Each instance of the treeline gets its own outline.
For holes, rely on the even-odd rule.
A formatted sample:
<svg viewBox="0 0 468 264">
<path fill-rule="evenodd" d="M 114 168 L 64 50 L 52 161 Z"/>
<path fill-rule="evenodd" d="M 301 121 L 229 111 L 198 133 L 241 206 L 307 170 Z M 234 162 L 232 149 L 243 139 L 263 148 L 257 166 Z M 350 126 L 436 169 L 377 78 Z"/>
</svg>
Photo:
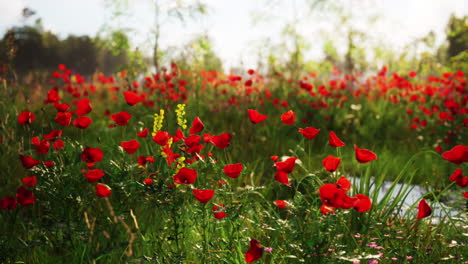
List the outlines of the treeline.
<svg viewBox="0 0 468 264">
<path fill-rule="evenodd" d="M 130 59 L 128 50 L 124 49 L 115 50 L 111 48 L 110 41 L 106 39 L 94 38 L 87 36 L 77 36 L 71 35 L 62 40 L 56 35 L 49 31 L 43 31 L 40 27 L 34 26 L 23 26 L 21 27 L 14 27 L 7 31 L 0 42 L 0 65 L 9 65 L 13 66 L 17 74 L 24 74 L 33 71 L 48 71 L 55 70 L 58 64 L 64 64 L 83 75 L 90 75 L 98 70 L 107 74 L 116 72 L 129 63 Z M 120 32 L 119 37 L 121 41 L 129 42 L 126 35 Z"/>
</svg>

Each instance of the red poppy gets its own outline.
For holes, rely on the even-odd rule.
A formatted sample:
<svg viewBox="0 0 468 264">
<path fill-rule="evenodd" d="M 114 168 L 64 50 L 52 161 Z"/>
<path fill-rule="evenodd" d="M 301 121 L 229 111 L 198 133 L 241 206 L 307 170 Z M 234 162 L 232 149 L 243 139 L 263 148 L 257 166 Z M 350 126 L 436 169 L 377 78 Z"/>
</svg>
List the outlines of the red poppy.
<svg viewBox="0 0 468 264">
<path fill-rule="evenodd" d="M 320 211 L 322 215 L 326 215 L 330 213 L 330 214 L 334 214 L 335 208 L 333 207 L 328 206 L 324 204 L 320 207 Z"/>
<path fill-rule="evenodd" d="M 337 180 L 336 185 L 339 189 L 341 189 L 346 192 L 349 190 L 350 190 L 351 184 L 351 182 L 345 177 L 341 177 Z"/>
<path fill-rule="evenodd" d="M 430 216 L 432 212 L 432 210 L 425 200 L 423 198 L 419 203 L 418 210 L 418 214 L 417 219 L 421 219 Z"/>
<path fill-rule="evenodd" d="M 64 142 L 61 140 L 60 139 L 56 140 L 53 144 L 53 146 L 54 150 L 58 151 L 59 150 L 63 148 L 64 148 Z"/>
<path fill-rule="evenodd" d="M 204 125 L 198 116 L 193 121 L 189 131 L 190 134 L 195 134 L 200 132 L 204 129 Z"/>
<path fill-rule="evenodd" d="M 201 138 L 199 135 L 192 135 L 190 136 L 183 139 L 183 140 L 186 146 L 190 148 L 196 145 L 200 142 Z"/>
<path fill-rule="evenodd" d="M 39 137 L 36 136 L 31 139 L 31 143 L 36 147 L 36 152 L 41 155 L 47 154 L 49 150 L 50 146 L 50 144 L 46 139 L 42 140 L 39 140 Z"/>
<path fill-rule="evenodd" d="M 27 156 L 19 155 L 19 157 L 21 161 L 24 168 L 29 169 L 38 165 L 41 162 L 38 160 L 36 160 L 30 156 Z"/>
<path fill-rule="evenodd" d="M 243 167 L 242 163 L 237 163 L 235 164 L 230 164 L 226 165 L 223 169 L 224 173 L 229 177 L 233 178 L 237 178 L 243 169 Z"/>
<path fill-rule="evenodd" d="M 36 176 L 33 176 L 29 177 L 24 177 L 22 180 L 23 184 L 24 184 L 29 187 L 31 187 L 31 188 L 35 186 L 37 182 L 37 178 Z"/>
<path fill-rule="evenodd" d="M 148 136 L 148 128 L 145 128 L 145 129 L 137 133 L 137 136 L 141 138 L 144 138 Z"/>
<path fill-rule="evenodd" d="M 333 147 L 340 147 L 345 146 L 345 143 L 340 140 L 333 131 L 330 131 L 329 134 L 329 145 Z"/>
<path fill-rule="evenodd" d="M 372 202 L 371 202 L 370 198 L 365 195 L 361 194 L 354 195 L 356 196 L 354 197 L 357 198 L 353 206 L 356 211 L 360 212 L 364 212 L 370 210 L 372 206 Z"/>
<path fill-rule="evenodd" d="M 207 203 L 214 195 L 215 191 L 213 190 L 207 190 L 197 189 L 193 189 L 192 191 L 195 198 L 201 203 Z"/>
<path fill-rule="evenodd" d="M 290 110 L 285 113 L 281 115 L 281 122 L 282 122 L 287 125 L 291 125 L 295 123 L 295 113 L 291 110 Z"/>
<path fill-rule="evenodd" d="M 70 107 L 71 106 L 65 103 L 55 103 L 54 106 L 58 112 L 66 112 Z"/>
<path fill-rule="evenodd" d="M 105 197 L 109 196 L 112 192 L 110 188 L 107 185 L 99 183 L 99 184 L 96 185 L 96 192 L 97 196 L 102 198 Z"/>
<path fill-rule="evenodd" d="M 169 137 L 169 133 L 165 131 L 158 131 L 155 136 L 152 137 L 153 141 L 157 143 L 159 145 L 164 146 L 168 143 Z"/>
<path fill-rule="evenodd" d="M 463 195 L 467 200 L 468 198 L 468 192 L 464 192 Z"/>
<path fill-rule="evenodd" d="M 228 147 L 231 139 L 231 135 L 228 133 L 222 133 L 220 136 L 216 135 L 212 136 L 211 141 L 212 144 L 219 148 L 224 148 Z"/>
<path fill-rule="evenodd" d="M 132 115 L 125 111 L 122 111 L 117 114 L 113 114 L 112 113 L 111 118 L 117 125 L 121 126 L 125 126 L 128 122 Z"/>
<path fill-rule="evenodd" d="M 7 196 L 1 199 L 0 200 L 0 208 L 5 211 L 10 211 L 16 208 L 17 206 L 17 200 L 12 196 Z"/>
<path fill-rule="evenodd" d="M 147 178 L 143 180 L 144 184 L 148 186 L 151 186 L 153 184 L 153 180 L 151 178 Z"/>
<path fill-rule="evenodd" d="M 50 90 L 49 90 L 47 94 L 47 98 L 46 103 L 55 103 L 59 101 L 61 99 L 59 95 L 56 90 L 52 90 L 54 89 Z"/>
<path fill-rule="evenodd" d="M 54 120 L 59 124 L 63 126 L 69 126 L 71 122 L 72 116 L 72 115 L 69 111 L 68 113 L 58 112 Z"/>
<path fill-rule="evenodd" d="M 248 110 L 248 115 L 250 120 L 253 124 L 257 124 L 268 118 L 268 116 L 266 115 L 260 114 L 257 110 L 249 109 Z"/>
<path fill-rule="evenodd" d="M 226 217 L 228 215 L 223 211 L 221 210 L 225 207 L 224 206 L 223 204 L 216 204 L 218 205 L 213 205 L 213 214 L 216 219 L 222 219 Z"/>
<path fill-rule="evenodd" d="M 147 162 L 152 163 L 154 163 L 154 158 L 155 157 L 151 156 L 146 157 L 142 155 L 140 156 L 139 156 L 137 160 L 138 160 L 138 164 L 141 166 L 144 166 Z"/>
<path fill-rule="evenodd" d="M 299 132 L 307 139 L 314 139 L 318 134 L 320 130 L 313 127 L 308 127 L 304 128 L 299 128 Z"/>
<path fill-rule="evenodd" d="M 275 163 L 277 161 L 279 157 L 277 155 L 274 155 L 270 156 L 270 159 L 274 161 Z"/>
<path fill-rule="evenodd" d="M 81 159 L 87 163 L 93 163 L 93 164 L 102 160 L 103 156 L 103 152 L 101 149 L 97 148 L 95 148 L 85 147 L 85 148 L 81 154 Z"/>
<path fill-rule="evenodd" d="M 327 171 L 332 172 L 336 171 L 339 165 L 341 160 L 340 158 L 329 155 L 326 158 L 322 160 L 322 164 Z"/>
<path fill-rule="evenodd" d="M 75 112 L 76 115 L 80 116 L 85 115 L 92 111 L 92 107 L 88 98 L 85 98 L 78 101 L 77 106 L 78 107 L 76 111 Z"/>
<path fill-rule="evenodd" d="M 193 184 L 195 181 L 197 177 L 197 174 L 195 170 L 183 167 L 178 171 L 176 175 L 173 176 L 174 181 L 179 184 L 186 185 Z"/>
<path fill-rule="evenodd" d="M 288 203 L 284 200 L 276 200 L 275 203 L 280 209 L 285 209 Z"/>
<path fill-rule="evenodd" d="M 104 173 L 99 169 L 91 169 L 93 170 L 84 171 L 84 175 L 88 182 L 96 182 L 100 180 L 104 175 Z"/>
<path fill-rule="evenodd" d="M 259 244 L 257 240 L 253 239 L 251 239 L 250 243 L 250 247 L 248 251 L 245 254 L 245 260 L 247 263 L 251 263 L 256 260 L 262 257 L 263 253 L 263 247 Z"/>
<path fill-rule="evenodd" d="M 465 162 L 468 162 L 468 146 L 462 145 L 458 145 L 449 150 L 450 151 L 445 151 L 442 155 L 443 159 L 447 160 L 453 163 L 458 165 Z"/>
<path fill-rule="evenodd" d="M 275 180 L 283 184 L 284 184 L 289 187 L 290 185 L 288 175 L 288 173 L 283 171 L 277 170 L 275 174 Z"/>
<path fill-rule="evenodd" d="M 291 173 L 293 170 L 295 166 L 297 158 L 295 157 L 289 157 L 284 161 L 275 163 L 275 166 L 277 170 L 282 171 L 287 173 Z"/>
<path fill-rule="evenodd" d="M 48 133 L 48 134 L 42 136 L 46 139 L 50 141 L 54 141 L 58 139 L 62 134 L 62 130 L 53 130 Z"/>
<path fill-rule="evenodd" d="M 48 160 L 43 162 L 45 166 L 49 168 L 53 166 L 54 162 L 55 161 Z"/>
<path fill-rule="evenodd" d="M 355 152 L 355 156 L 359 163 L 367 163 L 374 160 L 377 160 L 377 155 L 373 152 L 369 150 L 365 149 L 361 149 L 354 145 Z"/>
<path fill-rule="evenodd" d="M 140 143 L 134 139 L 131 139 L 133 140 L 121 142 L 120 146 L 129 154 L 131 154 L 135 153 L 140 146 Z"/>
<path fill-rule="evenodd" d="M 25 125 L 31 124 L 35 120 L 35 116 L 32 112 L 26 111 L 22 111 L 18 117 L 18 119 L 17 121 L 22 124 Z"/>
<path fill-rule="evenodd" d="M 74 126 L 81 129 L 86 129 L 91 123 L 92 125 L 92 119 L 86 116 L 82 116 L 77 118 L 73 121 L 73 126 Z"/>
<path fill-rule="evenodd" d="M 319 188 L 319 192 L 320 198 L 323 204 L 327 206 L 334 207 L 340 207 L 343 203 L 344 198 L 347 196 L 345 192 L 337 187 L 335 184 L 328 183 L 323 185 Z"/>
<path fill-rule="evenodd" d="M 138 103 L 146 98 L 146 97 L 144 94 L 140 96 L 138 93 L 130 91 L 125 91 L 127 92 L 123 92 L 125 99 L 128 105 L 132 106 Z"/>
<path fill-rule="evenodd" d="M 35 203 L 35 197 L 33 193 L 22 186 L 21 186 L 17 189 L 16 198 L 19 204 L 23 206 L 30 205 Z"/>
</svg>

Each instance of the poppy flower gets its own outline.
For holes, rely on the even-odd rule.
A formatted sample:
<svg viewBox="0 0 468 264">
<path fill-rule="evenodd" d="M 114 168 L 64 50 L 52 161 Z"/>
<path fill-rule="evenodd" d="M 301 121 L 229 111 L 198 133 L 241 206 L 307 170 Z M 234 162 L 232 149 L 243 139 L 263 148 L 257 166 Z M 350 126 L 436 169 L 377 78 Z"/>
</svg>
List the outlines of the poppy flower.
<svg viewBox="0 0 468 264">
<path fill-rule="evenodd" d="M 147 178 L 143 180 L 144 184 L 148 186 L 151 186 L 153 184 L 153 180 L 151 178 Z"/>
<path fill-rule="evenodd" d="M 324 204 L 320 207 L 320 211 L 322 215 L 333 214 L 334 214 L 335 210 L 335 208 L 333 207 L 328 206 Z"/>
<path fill-rule="evenodd" d="M 29 177 L 24 177 L 22 180 L 23 184 L 24 184 L 29 187 L 31 187 L 31 188 L 35 186 L 37 182 L 37 178 L 36 176 L 33 176 Z"/>
<path fill-rule="evenodd" d="M 224 205 L 222 204 L 216 204 L 218 205 L 213 205 L 213 214 L 216 219 L 222 219 L 226 217 L 228 215 L 222 210 L 224 207 Z"/>
<path fill-rule="evenodd" d="M 54 141 L 58 139 L 62 134 L 62 130 L 53 130 L 48 133 L 48 134 L 42 136 L 46 139 L 50 141 Z"/>
<path fill-rule="evenodd" d="M 151 156 L 146 157 L 142 155 L 138 157 L 138 163 L 140 166 L 144 166 L 147 162 L 152 163 L 154 163 L 154 158 L 155 157 Z"/>
<path fill-rule="evenodd" d="M 140 143 L 134 139 L 131 139 L 133 140 L 121 142 L 120 146 L 129 154 L 131 154 L 135 153 L 140 146 Z"/>
<path fill-rule="evenodd" d="M 248 110 L 248 115 L 250 120 L 253 124 L 257 124 L 268 118 L 268 116 L 266 115 L 260 114 L 257 110 L 249 109 Z"/>
<path fill-rule="evenodd" d="M 84 171 L 84 175 L 88 182 L 96 182 L 100 180 L 104 175 L 104 173 L 99 169 L 91 169 L 93 170 Z"/>
<path fill-rule="evenodd" d="M 263 247 L 259 244 L 257 240 L 253 239 L 251 239 L 250 243 L 250 247 L 248 251 L 245 254 L 245 260 L 247 263 L 251 263 L 258 259 L 262 257 L 263 253 Z"/>
<path fill-rule="evenodd" d="M 274 155 L 270 156 L 270 159 L 274 161 L 275 163 L 277 161 L 279 157 L 277 155 Z"/>
<path fill-rule="evenodd" d="M 369 150 L 365 149 L 361 149 L 354 145 L 355 153 L 356 160 L 361 163 L 367 163 L 374 160 L 377 160 L 377 155 L 373 152 Z"/>
<path fill-rule="evenodd" d="M 364 212 L 370 210 L 372 206 L 372 202 L 371 202 L 370 198 L 365 195 L 361 194 L 354 195 L 356 196 L 354 197 L 357 198 L 353 206 L 356 211 L 360 212 Z"/>
<path fill-rule="evenodd" d="M 72 116 L 72 115 L 69 111 L 68 113 L 58 112 L 54 120 L 59 124 L 63 126 L 69 126 L 71 122 Z"/>
<path fill-rule="evenodd" d="M 430 216 L 432 212 L 432 210 L 425 200 L 423 198 L 419 203 L 418 210 L 418 214 L 417 219 L 421 219 Z"/>
<path fill-rule="evenodd" d="M 223 133 L 219 135 L 220 136 L 216 135 L 212 136 L 211 141 L 212 144 L 219 148 L 224 148 L 228 147 L 231 139 L 231 135 L 228 133 Z"/>
<path fill-rule="evenodd" d="M 345 177 L 340 177 L 336 183 L 336 186 L 340 189 L 341 189 L 346 192 L 350 189 L 351 185 L 351 182 Z"/>
<path fill-rule="evenodd" d="M 327 183 L 326 183 L 319 188 L 319 193 L 322 203 L 328 206 L 335 207 L 339 207 L 336 205 L 340 203 L 336 202 L 341 199 L 344 199 L 345 192 L 337 187 L 335 184 Z"/>
<path fill-rule="evenodd" d="M 299 128 L 299 132 L 307 139 L 314 139 L 318 134 L 320 130 L 312 127 L 308 127 L 304 128 Z"/>
<path fill-rule="evenodd" d="M 55 161 L 48 160 L 43 162 L 46 167 L 51 168 L 53 166 L 54 162 Z"/>
<path fill-rule="evenodd" d="M 21 186 L 17 189 L 16 198 L 19 204 L 23 206 L 30 205 L 35 203 L 35 197 L 33 193 L 22 186 Z"/>
<path fill-rule="evenodd" d="M 47 154 L 49 150 L 50 146 L 50 144 L 46 139 L 42 140 L 39 140 L 39 137 L 36 136 L 31 139 L 31 143 L 36 147 L 36 152 L 41 155 Z"/>
<path fill-rule="evenodd" d="M 167 145 L 167 144 L 169 140 L 169 133 L 165 131 L 158 131 L 155 136 L 152 137 L 153 141 L 157 143 L 159 145 L 163 146 Z"/>
<path fill-rule="evenodd" d="M 283 209 L 285 209 L 287 205 L 287 202 L 284 200 L 276 200 L 275 203 L 278 207 L 278 208 Z"/>
<path fill-rule="evenodd" d="M 17 200 L 12 196 L 7 196 L 1 199 L 0 200 L 0 208 L 5 211 L 10 211 L 16 208 L 17 206 Z"/>
<path fill-rule="evenodd" d="M 196 171 L 192 169 L 190 169 L 183 167 L 177 173 L 177 174 L 173 176 L 174 181 L 179 184 L 186 185 L 192 184 L 195 182 L 197 175 Z"/>
<path fill-rule="evenodd" d="M 340 140 L 333 131 L 330 131 L 329 134 L 329 145 L 333 147 L 340 147 L 345 146 L 345 143 Z"/>
<path fill-rule="evenodd" d="M 77 109 L 75 112 L 76 115 L 81 116 L 85 115 L 92 111 L 92 107 L 88 98 L 85 98 L 78 101 L 77 105 Z"/>
<path fill-rule="evenodd" d="M 22 111 L 18 117 L 17 121 L 22 124 L 24 125 L 28 125 L 35 121 L 35 116 L 32 112 L 26 111 Z"/>
<path fill-rule="evenodd" d="M 81 154 L 81 159 L 87 163 L 95 163 L 101 161 L 103 157 L 103 152 L 101 149 L 97 148 L 95 148 L 85 147 L 85 148 Z"/>
<path fill-rule="evenodd" d="M 322 160 L 322 164 L 327 171 L 332 172 L 336 171 L 339 165 L 341 160 L 340 158 L 329 155 L 326 158 Z"/>
<path fill-rule="evenodd" d="M 293 170 L 295 166 L 297 158 L 295 157 L 289 157 L 284 161 L 275 163 L 275 166 L 277 170 L 282 171 L 287 173 L 291 173 Z"/>
<path fill-rule="evenodd" d="M 19 157 L 21 161 L 24 168 L 29 169 L 34 167 L 41 163 L 40 162 L 39 160 L 36 160 L 30 156 L 27 156 L 19 155 Z"/>
<path fill-rule="evenodd" d="M 226 165 L 223 169 L 224 173 L 229 177 L 233 178 L 237 178 L 243 169 L 243 167 L 242 163 L 237 163 L 235 164 L 230 164 Z"/>
<path fill-rule="evenodd" d="M 290 110 L 285 113 L 281 115 L 281 122 L 282 122 L 287 125 L 291 125 L 295 123 L 295 113 L 291 110 Z"/>
<path fill-rule="evenodd" d="M 60 139 L 56 140 L 53 144 L 53 146 L 54 150 L 58 151 L 59 150 L 63 148 L 64 148 L 64 142 L 61 140 Z"/>
<path fill-rule="evenodd" d="M 65 103 L 55 103 L 54 106 L 58 112 L 66 112 L 70 107 L 71 106 Z"/>
<path fill-rule="evenodd" d="M 190 134 L 195 134 L 200 132 L 204 129 L 204 125 L 198 116 L 193 121 L 189 131 Z"/>
<path fill-rule="evenodd" d="M 96 185 L 96 192 L 97 196 L 102 198 L 105 197 L 109 196 L 112 192 L 110 188 L 107 185 L 99 183 L 99 184 Z"/>
<path fill-rule="evenodd" d="M 468 192 L 464 192 L 463 195 L 467 200 L 468 198 Z"/>
<path fill-rule="evenodd" d="M 125 100 L 128 105 L 132 106 L 138 103 L 146 98 L 146 96 L 144 95 L 138 95 L 138 93 L 131 91 L 125 91 L 127 92 L 123 92 Z"/>
<path fill-rule="evenodd" d="M 132 115 L 125 111 L 122 111 L 117 114 L 113 114 L 112 113 L 111 118 L 117 125 L 121 126 L 125 126 L 128 122 Z"/>
<path fill-rule="evenodd" d="M 55 103 L 59 101 L 61 99 L 59 95 L 56 90 L 52 89 L 53 90 L 49 90 L 47 94 L 47 98 L 46 103 Z"/>
<path fill-rule="evenodd" d="M 190 136 L 183 139 L 183 140 L 186 146 L 190 148 L 196 145 L 200 142 L 201 138 L 199 135 L 192 135 Z"/>
<path fill-rule="evenodd" d="M 145 128 L 145 129 L 137 133 L 137 136 L 141 138 L 144 138 L 148 136 L 148 128 Z"/>
<path fill-rule="evenodd" d="M 450 150 L 446 151 L 442 154 L 442 158 L 455 164 L 460 165 L 461 163 L 468 162 L 468 146 L 462 145 L 457 145 Z"/>
<path fill-rule="evenodd" d="M 86 116 L 82 116 L 77 118 L 73 121 L 73 126 L 74 126 L 81 129 L 86 129 L 91 123 L 92 125 L 92 119 Z"/>
<path fill-rule="evenodd" d="M 288 175 L 289 175 L 288 173 L 280 170 L 277 170 L 275 174 L 275 180 L 283 184 L 284 184 L 289 187 L 291 185 L 289 181 Z"/>
<path fill-rule="evenodd" d="M 195 198 L 201 203 L 207 203 L 214 195 L 215 191 L 213 190 L 207 190 L 197 189 L 193 189 L 192 192 Z"/>
</svg>

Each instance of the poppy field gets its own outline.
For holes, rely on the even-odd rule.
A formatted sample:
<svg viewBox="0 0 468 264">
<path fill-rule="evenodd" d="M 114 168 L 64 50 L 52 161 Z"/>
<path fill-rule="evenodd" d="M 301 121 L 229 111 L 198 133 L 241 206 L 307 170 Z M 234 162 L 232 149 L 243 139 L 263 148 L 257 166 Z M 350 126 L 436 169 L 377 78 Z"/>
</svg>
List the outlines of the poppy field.
<svg viewBox="0 0 468 264">
<path fill-rule="evenodd" d="M 29 88 L 6 82 L 2 84 L 0 135 L 1 164 L 0 192 L 0 263 L 351 263 L 465 263 L 467 259 L 467 225 L 468 147 L 467 143 L 468 103 L 465 72 L 460 71 L 421 75 L 414 71 L 393 73 L 384 68 L 369 76 L 345 74 L 335 66 L 332 72 L 308 73 L 294 80 L 281 74 L 264 75 L 252 69 L 237 75 L 199 69 L 185 70 L 174 63 L 157 74 L 135 78 L 125 70 L 109 76 L 98 74 L 85 78 L 62 63 L 41 85 Z M 408 197 L 415 195 L 417 199 L 408 204 Z M 413 192 L 416 186 L 425 192 Z"/>
</svg>

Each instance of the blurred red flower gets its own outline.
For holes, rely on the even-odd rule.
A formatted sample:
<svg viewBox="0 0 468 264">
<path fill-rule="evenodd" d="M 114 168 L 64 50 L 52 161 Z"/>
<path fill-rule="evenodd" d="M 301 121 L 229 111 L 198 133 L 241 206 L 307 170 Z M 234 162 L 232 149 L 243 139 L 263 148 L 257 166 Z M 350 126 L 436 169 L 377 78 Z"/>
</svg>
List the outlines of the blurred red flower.
<svg viewBox="0 0 468 264">
<path fill-rule="evenodd" d="M 291 125 L 295 123 L 295 113 L 291 110 L 290 110 L 285 113 L 281 115 L 281 122 L 282 122 L 287 125 Z"/>
<path fill-rule="evenodd" d="M 329 133 L 329 145 L 333 147 L 340 147 L 345 146 L 345 143 L 340 140 L 336 135 L 335 132 L 331 131 Z"/>
<path fill-rule="evenodd" d="M 425 200 L 423 198 L 419 203 L 418 210 L 418 214 L 417 219 L 421 219 L 430 216 L 432 212 L 432 210 Z"/>
<path fill-rule="evenodd" d="M 7 196 L 1 199 L 0 200 L 0 208 L 5 211 L 10 211 L 16 208 L 17 206 L 17 200 L 12 196 Z"/>
<path fill-rule="evenodd" d="M 268 118 L 268 116 L 261 114 L 256 110 L 248 109 L 248 115 L 250 120 L 253 124 L 257 124 Z"/>
<path fill-rule="evenodd" d="M 19 157 L 21 161 L 24 168 L 29 169 L 38 165 L 41 162 L 38 160 L 36 160 L 30 156 L 27 156 L 19 155 Z"/>
<path fill-rule="evenodd" d="M 198 116 L 193 121 L 189 131 L 190 134 L 195 134 L 200 132 L 204 129 L 204 125 Z"/>
<path fill-rule="evenodd" d="M 253 239 L 251 239 L 250 243 L 250 247 L 248 251 L 245 254 L 245 260 L 247 263 L 251 263 L 256 260 L 262 257 L 263 253 L 263 247 L 259 244 L 257 240 Z"/>
<path fill-rule="evenodd" d="M 91 169 L 93 170 L 84 171 L 84 175 L 88 182 L 96 182 L 100 180 L 104 175 L 104 173 L 99 169 Z"/>
<path fill-rule="evenodd" d="M 468 146 L 462 145 L 457 145 L 450 150 L 446 151 L 442 154 L 442 158 L 455 164 L 460 165 L 461 163 L 468 162 Z"/>
<path fill-rule="evenodd" d="M 125 141 L 121 142 L 120 146 L 129 154 L 131 154 L 135 153 L 140 146 L 140 143 L 134 139 L 127 141 Z"/>
<path fill-rule="evenodd" d="M 314 139 L 318 134 L 320 130 L 313 127 L 308 127 L 304 128 L 299 128 L 299 132 L 307 139 Z"/>
<path fill-rule="evenodd" d="M 226 165 L 223 169 L 224 173 L 229 177 L 233 178 L 237 178 L 243 169 L 243 167 L 242 163 L 237 163 L 235 164 L 230 164 Z"/>
<path fill-rule="evenodd" d="M 35 197 L 33 193 L 22 186 L 21 186 L 17 189 L 16 198 L 19 204 L 23 206 L 30 205 L 35 203 Z"/>
<path fill-rule="evenodd" d="M 201 203 L 207 203 L 214 195 L 215 191 L 213 190 L 207 190 L 197 189 L 193 189 L 192 192 L 195 198 Z"/>
<path fill-rule="evenodd" d="M 17 121 L 22 124 L 25 125 L 31 124 L 35 120 L 35 116 L 32 112 L 26 111 L 22 111 L 18 117 L 18 119 Z"/>
<path fill-rule="evenodd" d="M 77 118 L 73 121 L 73 126 L 74 126 L 81 129 L 85 129 L 90 125 L 92 124 L 92 119 L 86 116 L 82 116 Z"/>
<path fill-rule="evenodd" d="M 361 163 L 367 163 L 374 160 L 377 160 L 377 155 L 373 152 L 369 150 L 365 149 L 361 149 L 354 145 L 355 153 L 356 160 Z"/>
<path fill-rule="evenodd" d="M 29 187 L 31 187 L 31 188 L 35 186 L 37 182 L 37 177 L 35 176 L 32 176 L 28 177 L 24 177 L 22 180 L 23 184 L 24 184 Z"/>
<path fill-rule="evenodd" d="M 195 181 L 197 177 L 197 174 L 195 170 L 183 167 L 178 171 L 176 175 L 173 176 L 174 181 L 179 184 L 186 185 L 193 184 Z"/>
<path fill-rule="evenodd" d="M 322 164 L 327 171 L 332 172 L 336 171 L 337 169 L 340 164 L 341 160 L 340 158 L 329 155 L 326 158 L 322 160 Z"/>
<path fill-rule="evenodd" d="M 107 185 L 99 183 L 99 184 L 96 185 L 96 192 L 97 196 L 102 198 L 105 197 L 109 196 L 112 192 L 110 188 Z"/>
<path fill-rule="evenodd" d="M 215 145 L 216 147 L 221 148 L 225 148 L 229 146 L 231 138 L 231 135 L 228 133 L 223 133 L 218 136 L 219 135 L 213 135 L 211 139 L 211 143 Z"/>
<path fill-rule="evenodd" d="M 122 111 L 117 114 L 113 114 L 112 113 L 111 118 L 117 125 L 121 126 L 125 126 L 128 122 L 132 115 L 125 111 Z"/>
</svg>

